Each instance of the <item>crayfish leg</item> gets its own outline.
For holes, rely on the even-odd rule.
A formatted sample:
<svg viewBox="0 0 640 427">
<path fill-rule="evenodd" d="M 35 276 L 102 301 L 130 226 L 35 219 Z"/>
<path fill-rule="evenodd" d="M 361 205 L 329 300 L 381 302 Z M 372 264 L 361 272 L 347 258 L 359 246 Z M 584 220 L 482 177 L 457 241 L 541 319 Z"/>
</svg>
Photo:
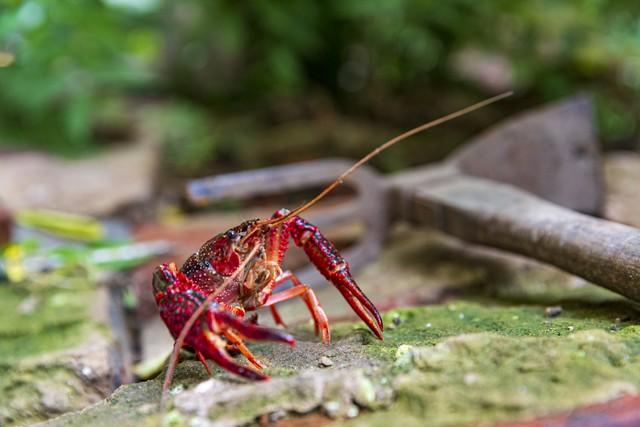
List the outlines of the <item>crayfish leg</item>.
<svg viewBox="0 0 640 427">
<path fill-rule="evenodd" d="M 207 372 L 209 376 L 212 376 L 212 373 L 204 356 L 201 352 L 197 351 L 196 352 L 196 356 L 203 366 Z"/>
<path fill-rule="evenodd" d="M 253 380 L 268 380 L 270 377 L 256 370 L 238 363 L 225 351 L 226 343 L 222 338 L 210 331 L 204 331 L 204 338 L 203 343 L 205 347 L 203 353 L 222 368 L 237 375 Z"/>
<path fill-rule="evenodd" d="M 316 335 L 320 335 L 324 344 L 330 343 L 330 331 L 328 319 L 315 294 L 309 286 L 304 284 L 290 271 L 285 271 L 276 281 L 274 288 L 290 280 L 294 285 L 292 288 L 270 295 L 264 305 L 271 309 L 275 309 L 275 304 L 297 297 L 301 297 L 308 309 L 314 322 L 314 330 Z"/>
<path fill-rule="evenodd" d="M 233 347 L 243 354 L 246 359 L 253 365 L 260 370 L 264 369 L 263 364 L 255 357 L 244 343 L 241 337 L 236 334 L 230 330 L 225 330 L 223 333 L 224 337 L 233 345 Z"/>
<path fill-rule="evenodd" d="M 270 311 L 275 323 L 278 325 L 283 326 L 281 327 L 286 328 L 288 327 L 286 323 L 283 320 L 280 314 L 275 305 L 270 305 L 272 306 L 269 306 Z"/>
<path fill-rule="evenodd" d="M 223 336 L 238 350 L 242 353 L 249 362 L 259 369 L 263 369 L 263 365 L 251 352 L 243 342 L 244 338 L 261 341 L 267 340 L 280 342 L 295 346 L 295 338 L 283 331 L 264 327 L 249 323 L 224 310 L 218 311 L 213 310 L 209 312 L 212 329 L 204 331 L 206 349 L 202 352 L 208 357 L 213 360 L 223 368 L 250 379 L 268 379 L 269 377 L 255 370 L 236 363 L 229 355 L 225 348 L 227 343 L 220 337 Z"/>
</svg>

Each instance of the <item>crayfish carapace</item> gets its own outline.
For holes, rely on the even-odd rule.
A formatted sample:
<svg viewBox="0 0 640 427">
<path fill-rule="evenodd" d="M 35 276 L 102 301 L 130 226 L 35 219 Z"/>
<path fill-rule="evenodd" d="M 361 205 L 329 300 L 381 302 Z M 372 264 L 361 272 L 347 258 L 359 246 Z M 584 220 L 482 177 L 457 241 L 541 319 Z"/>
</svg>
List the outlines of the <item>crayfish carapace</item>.
<svg viewBox="0 0 640 427">
<path fill-rule="evenodd" d="M 238 375 L 255 380 L 264 380 L 270 378 L 262 372 L 262 365 L 244 344 L 243 340 L 270 340 L 295 345 L 295 338 L 282 330 L 263 327 L 243 319 L 245 313 L 268 306 L 277 324 L 284 325 L 275 304 L 300 296 L 307 306 L 315 326 L 315 331 L 325 344 L 330 341 L 329 322 L 312 289 L 299 281 L 293 272 L 282 270 L 281 265 L 290 239 L 303 250 L 322 275 L 335 286 L 376 337 L 383 339 L 383 322 L 377 309 L 357 285 L 349 270 L 349 266 L 331 242 L 325 238 L 317 228 L 299 215 L 341 184 L 346 177 L 373 157 L 403 139 L 482 107 L 510 95 L 506 93 L 473 105 L 408 131 L 384 143 L 352 166 L 311 201 L 292 211 L 284 209 L 278 211 L 269 219 L 247 221 L 210 239 L 179 268 L 173 263 L 163 264 L 156 268 L 153 277 L 153 290 L 160 314 L 172 335 L 176 339 L 164 386 L 165 392 L 170 384 L 180 349 L 184 346 L 192 350 L 207 369 L 206 359 L 212 360 L 225 369 Z M 228 349 L 239 350 L 253 366 L 242 365 L 229 356 Z M 294 285 L 289 289 L 278 292 L 278 287 L 289 281 Z"/>
</svg>

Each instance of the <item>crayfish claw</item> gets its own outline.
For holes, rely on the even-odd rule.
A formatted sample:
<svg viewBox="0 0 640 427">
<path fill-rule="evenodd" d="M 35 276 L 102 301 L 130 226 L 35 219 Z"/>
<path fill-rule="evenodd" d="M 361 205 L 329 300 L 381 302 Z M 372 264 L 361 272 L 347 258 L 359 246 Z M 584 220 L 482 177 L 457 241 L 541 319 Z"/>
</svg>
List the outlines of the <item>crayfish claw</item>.
<svg viewBox="0 0 640 427">
<path fill-rule="evenodd" d="M 332 283 L 340 292 L 352 308 L 378 338 L 383 340 L 383 322 L 377 309 L 357 285 L 350 272 L 348 264 L 329 240 L 321 234 L 317 227 L 300 217 L 294 217 L 290 223 L 292 237 L 297 246 L 302 247 L 304 251 L 312 262 L 324 277 Z"/>
<path fill-rule="evenodd" d="M 336 286 L 348 303 L 374 334 L 378 338 L 382 340 L 383 338 L 383 323 L 378 311 L 363 293 L 352 293 L 352 289 L 342 286 Z"/>
</svg>

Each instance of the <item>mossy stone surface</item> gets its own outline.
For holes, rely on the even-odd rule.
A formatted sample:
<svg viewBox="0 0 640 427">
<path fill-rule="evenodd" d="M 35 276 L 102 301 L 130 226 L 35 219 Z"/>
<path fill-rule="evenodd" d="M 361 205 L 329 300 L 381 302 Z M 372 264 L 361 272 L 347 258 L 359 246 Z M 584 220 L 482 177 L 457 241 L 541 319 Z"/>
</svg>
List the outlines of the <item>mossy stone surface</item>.
<svg viewBox="0 0 640 427">
<path fill-rule="evenodd" d="M 403 425 L 422 425 L 427 418 L 432 426 L 453 426 L 520 418 L 566 410 L 591 403 L 607 401 L 626 393 L 635 393 L 640 386 L 640 326 L 633 307 L 615 299 L 580 307 L 565 307 L 561 315 L 552 319 L 545 316 L 544 304 L 491 304 L 485 301 L 458 300 L 453 303 L 394 310 L 385 314 L 386 325 L 395 325 L 386 331 L 384 341 L 375 340 L 359 323 L 336 324 L 336 341 L 329 347 L 312 341 L 306 327 L 297 333 L 302 339 L 298 349 L 291 350 L 280 345 L 262 344 L 254 347 L 274 377 L 269 383 L 248 383 L 216 370 L 215 377 L 204 382 L 206 372 L 194 361 L 181 362 L 173 387 L 176 392 L 163 418 L 175 425 L 190 425 L 195 422 L 212 422 L 216 425 L 242 425 L 264 416 L 294 416 L 317 411 L 337 417 L 336 424 L 383 425 L 402 420 Z M 84 411 L 47 422 L 48 426 L 69 425 L 133 425 L 159 422 L 158 404 L 161 378 L 123 387 L 110 398 Z M 318 361 L 325 356 L 333 359 L 333 367 L 321 367 Z"/>
<path fill-rule="evenodd" d="M 403 321 L 395 330 L 386 332 L 384 342 L 368 341 L 366 353 L 379 355 L 392 365 L 395 401 L 388 410 L 365 414 L 347 425 L 387 425 L 391 420 L 404 419 L 403 425 L 422 425 L 427 418 L 432 426 L 455 426 L 502 420 L 518 419 L 566 410 L 593 403 L 605 402 L 627 393 L 635 394 L 640 386 L 640 328 L 634 309 L 625 304 L 604 303 L 586 308 L 565 308 L 559 317 L 551 319 L 544 317 L 544 306 L 528 305 L 492 305 L 475 302 L 457 301 L 453 304 L 394 311 L 384 317 L 399 316 Z"/>
<path fill-rule="evenodd" d="M 2 356 L 0 363 L 5 364 L 11 362 L 70 347 L 81 342 L 83 335 L 83 326 L 89 318 L 89 314 L 92 292 L 86 288 L 74 291 L 66 291 L 51 289 L 33 293 L 28 290 L 26 285 L 9 284 L 2 282 L 0 286 L 0 352 Z M 33 305 L 33 309 L 24 307 L 28 305 Z"/>
<path fill-rule="evenodd" d="M 12 426 L 41 421 L 71 411 L 83 408 L 105 397 L 111 390 L 109 366 L 109 357 L 111 338 L 104 324 L 97 322 L 92 316 L 92 310 L 96 309 L 96 291 L 88 280 L 73 278 L 66 282 L 44 287 L 30 283 L 16 284 L 0 283 L 0 425 Z"/>
</svg>

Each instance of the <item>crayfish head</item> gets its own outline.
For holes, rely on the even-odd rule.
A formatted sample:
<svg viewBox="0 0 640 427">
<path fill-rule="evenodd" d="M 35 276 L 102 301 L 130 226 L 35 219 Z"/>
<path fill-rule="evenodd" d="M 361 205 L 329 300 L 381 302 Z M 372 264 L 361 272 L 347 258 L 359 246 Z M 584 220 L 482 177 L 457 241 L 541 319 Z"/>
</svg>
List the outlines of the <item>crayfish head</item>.
<svg viewBox="0 0 640 427">
<path fill-rule="evenodd" d="M 260 225 L 259 220 L 253 219 L 244 222 L 237 226 L 226 231 L 223 236 L 227 238 L 230 245 L 239 253 L 245 253 L 250 251 L 256 243 L 261 243 L 264 239 L 264 234 L 263 229 Z"/>
<path fill-rule="evenodd" d="M 218 235 L 207 242 L 200 249 L 197 255 L 199 267 L 203 263 L 210 265 L 214 271 L 222 276 L 228 276 L 234 273 L 239 267 L 243 260 L 252 250 L 256 245 L 260 246 L 264 246 L 264 233 L 261 232 L 261 228 L 256 227 L 258 220 L 251 220 L 245 222 Z"/>
</svg>

